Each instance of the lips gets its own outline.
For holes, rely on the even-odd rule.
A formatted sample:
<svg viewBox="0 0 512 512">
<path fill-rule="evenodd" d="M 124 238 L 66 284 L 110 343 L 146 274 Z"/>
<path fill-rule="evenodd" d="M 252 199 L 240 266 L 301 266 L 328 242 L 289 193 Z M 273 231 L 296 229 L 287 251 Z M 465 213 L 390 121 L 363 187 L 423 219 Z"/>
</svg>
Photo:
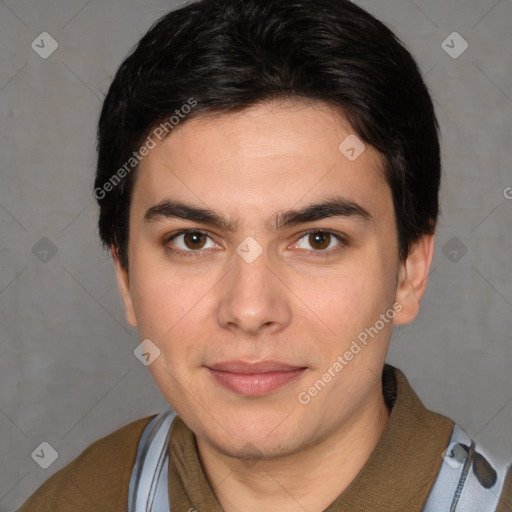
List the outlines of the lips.
<svg viewBox="0 0 512 512">
<path fill-rule="evenodd" d="M 207 366 L 213 370 L 230 372 L 235 373 L 246 373 L 250 374 L 276 372 L 283 372 L 296 370 L 302 367 L 291 365 L 276 361 L 271 360 L 254 363 L 233 360 L 235 361 L 227 361 Z"/>
<path fill-rule="evenodd" d="M 276 361 L 264 361 L 256 363 L 251 363 L 243 361 L 226 361 L 219 363 L 207 366 L 210 373 L 217 383 L 235 393 L 247 396 L 261 396 L 272 392 L 297 378 L 308 368 L 295 366 Z"/>
</svg>

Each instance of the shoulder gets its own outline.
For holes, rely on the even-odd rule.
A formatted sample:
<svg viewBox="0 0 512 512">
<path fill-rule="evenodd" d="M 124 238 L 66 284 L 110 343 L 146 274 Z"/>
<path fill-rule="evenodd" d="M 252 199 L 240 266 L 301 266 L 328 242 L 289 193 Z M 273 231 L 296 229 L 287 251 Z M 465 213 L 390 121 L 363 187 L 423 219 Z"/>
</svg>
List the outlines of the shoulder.
<svg viewBox="0 0 512 512">
<path fill-rule="evenodd" d="M 139 439 L 145 427 L 155 415 L 151 415 L 134 421 L 97 440 L 86 448 L 73 460 L 43 483 L 21 507 L 17 512 L 62 512 L 71 510 L 78 512 L 94 510 L 111 511 L 117 511 L 122 509 L 126 506 L 130 476 L 135 459 Z"/>
<path fill-rule="evenodd" d="M 507 475 L 504 484 L 502 493 L 500 497 L 498 506 L 495 512 L 506 512 L 512 510 L 512 462 L 508 468 Z"/>
</svg>

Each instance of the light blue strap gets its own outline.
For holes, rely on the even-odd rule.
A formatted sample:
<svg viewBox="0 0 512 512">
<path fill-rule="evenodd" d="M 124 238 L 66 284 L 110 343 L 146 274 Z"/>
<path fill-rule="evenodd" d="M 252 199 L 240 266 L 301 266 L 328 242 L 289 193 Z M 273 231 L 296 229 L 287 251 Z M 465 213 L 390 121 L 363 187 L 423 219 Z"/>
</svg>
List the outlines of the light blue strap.
<svg viewBox="0 0 512 512">
<path fill-rule="evenodd" d="M 128 512 L 170 512 L 168 484 L 169 449 L 171 425 L 177 414 L 170 409 L 155 416 L 144 429 L 139 442 L 129 485 Z"/>
<path fill-rule="evenodd" d="M 480 447 L 476 445 L 463 429 L 455 424 L 448 447 L 442 455 L 444 460 L 430 494 L 423 512 L 495 512 L 503 486 L 506 474 L 507 468 L 490 459 Z"/>
</svg>

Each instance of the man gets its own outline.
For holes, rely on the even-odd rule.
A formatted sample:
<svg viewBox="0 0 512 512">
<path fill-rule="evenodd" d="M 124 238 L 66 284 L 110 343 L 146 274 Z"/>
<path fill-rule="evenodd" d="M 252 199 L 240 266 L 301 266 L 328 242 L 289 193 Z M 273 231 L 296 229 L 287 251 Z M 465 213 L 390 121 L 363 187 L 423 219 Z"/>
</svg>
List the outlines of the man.
<svg viewBox="0 0 512 512">
<path fill-rule="evenodd" d="M 412 56 L 385 26 L 353 3 L 343 0 L 201 0 L 169 13 L 153 26 L 118 70 L 104 103 L 98 129 L 98 164 L 94 194 L 100 206 L 99 230 L 103 242 L 111 249 L 129 324 L 138 328 L 149 370 L 173 410 L 135 421 L 95 443 L 41 486 L 19 511 L 262 511 L 512 511 L 512 471 L 490 459 L 452 420 L 425 409 L 400 370 L 384 364 L 394 324 L 409 324 L 418 313 L 434 251 L 440 171 L 437 125 L 430 97 Z"/>
</svg>

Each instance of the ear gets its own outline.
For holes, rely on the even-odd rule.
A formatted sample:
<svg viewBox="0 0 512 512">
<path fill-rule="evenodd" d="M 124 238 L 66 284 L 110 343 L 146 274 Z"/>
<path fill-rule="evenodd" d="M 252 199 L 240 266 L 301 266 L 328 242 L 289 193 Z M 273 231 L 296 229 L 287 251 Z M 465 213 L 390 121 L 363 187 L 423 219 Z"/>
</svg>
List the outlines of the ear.
<svg viewBox="0 0 512 512">
<path fill-rule="evenodd" d="M 133 327 L 137 327 L 137 323 L 132 299 L 130 282 L 128 272 L 122 265 L 120 261 L 118 252 L 116 248 L 111 247 L 111 252 L 116 272 L 118 285 L 122 300 L 124 305 L 127 322 Z"/>
<path fill-rule="evenodd" d="M 427 284 L 429 271 L 434 255 L 434 234 L 430 235 L 424 235 L 412 246 L 406 261 L 401 263 L 399 271 L 396 300 L 402 307 L 397 309 L 397 313 L 394 320 L 394 324 L 406 324 L 414 320 L 418 313 L 420 306 L 420 302 L 424 294 Z"/>
</svg>

